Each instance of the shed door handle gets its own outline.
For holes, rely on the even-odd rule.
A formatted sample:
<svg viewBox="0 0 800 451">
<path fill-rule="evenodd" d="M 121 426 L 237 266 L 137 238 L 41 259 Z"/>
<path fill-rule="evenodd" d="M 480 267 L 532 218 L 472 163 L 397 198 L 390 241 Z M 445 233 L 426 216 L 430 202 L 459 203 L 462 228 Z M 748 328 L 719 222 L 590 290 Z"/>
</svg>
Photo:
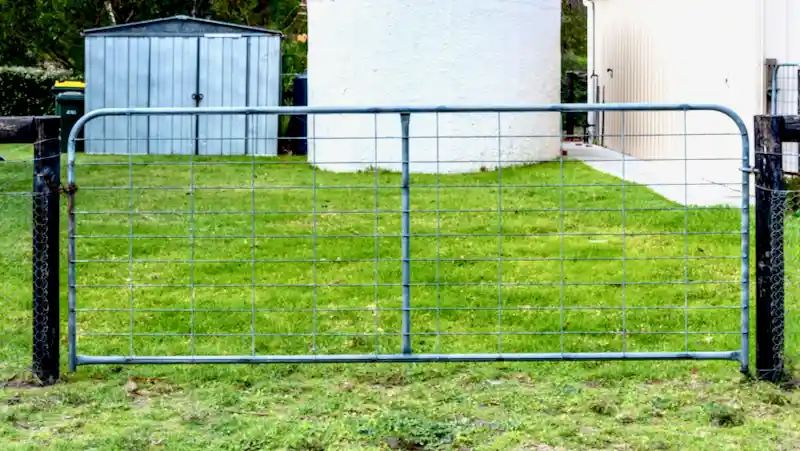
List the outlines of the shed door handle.
<svg viewBox="0 0 800 451">
<path fill-rule="evenodd" d="M 203 95 L 202 93 L 195 93 L 193 94 L 192 95 L 192 99 L 196 101 L 198 101 L 202 100 L 204 96 Z"/>
</svg>

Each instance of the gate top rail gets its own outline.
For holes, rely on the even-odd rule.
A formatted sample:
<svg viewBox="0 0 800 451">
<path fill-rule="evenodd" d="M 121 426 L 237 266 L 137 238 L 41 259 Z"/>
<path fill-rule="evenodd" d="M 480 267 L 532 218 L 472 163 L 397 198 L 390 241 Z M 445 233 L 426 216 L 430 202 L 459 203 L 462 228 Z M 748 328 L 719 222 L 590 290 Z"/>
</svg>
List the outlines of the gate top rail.
<svg viewBox="0 0 800 451">
<path fill-rule="evenodd" d="M 586 103 L 567 104 L 517 105 L 475 105 L 453 106 L 442 105 L 420 106 L 323 107 L 296 107 L 288 106 L 266 107 L 158 107 L 136 108 L 104 108 L 91 111 L 80 117 L 69 133 L 68 142 L 68 166 L 67 181 L 71 184 L 75 182 L 73 169 L 76 152 L 76 142 L 78 135 L 88 121 L 98 117 L 112 116 L 155 115 L 209 115 L 232 114 L 317 115 L 338 114 L 421 114 L 444 113 L 512 113 L 614 111 L 622 112 L 629 111 L 716 111 L 729 117 L 736 125 L 742 137 L 742 157 L 746 170 L 749 165 L 750 144 L 747 127 L 739 114 L 727 106 L 716 104 L 702 104 L 680 103 L 676 104 L 620 103 L 592 104 Z"/>
</svg>

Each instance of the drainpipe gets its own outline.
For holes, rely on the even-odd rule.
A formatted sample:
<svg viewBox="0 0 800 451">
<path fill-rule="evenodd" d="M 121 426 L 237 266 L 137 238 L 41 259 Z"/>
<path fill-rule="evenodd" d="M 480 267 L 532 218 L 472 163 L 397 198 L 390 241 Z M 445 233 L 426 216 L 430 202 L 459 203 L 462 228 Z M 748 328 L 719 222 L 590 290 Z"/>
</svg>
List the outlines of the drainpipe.
<svg viewBox="0 0 800 451">
<path fill-rule="evenodd" d="M 598 76 L 596 72 L 596 32 L 595 9 L 595 0 L 583 0 L 583 4 L 588 8 L 587 13 L 588 28 L 591 32 L 588 37 L 589 41 L 590 54 L 587 55 L 590 75 L 587 81 L 587 103 L 592 104 L 596 103 L 598 88 Z M 596 128 L 598 113 L 595 111 L 588 113 L 587 121 L 589 126 L 589 142 L 592 143 L 597 135 Z"/>
</svg>

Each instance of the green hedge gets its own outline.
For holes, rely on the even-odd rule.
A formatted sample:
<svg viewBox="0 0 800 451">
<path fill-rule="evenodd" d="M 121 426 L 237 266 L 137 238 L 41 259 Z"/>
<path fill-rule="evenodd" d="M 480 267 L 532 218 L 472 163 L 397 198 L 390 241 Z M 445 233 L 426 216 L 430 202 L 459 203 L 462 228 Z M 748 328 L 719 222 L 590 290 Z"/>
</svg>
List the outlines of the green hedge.
<svg viewBox="0 0 800 451">
<path fill-rule="evenodd" d="M 74 75 L 71 71 L 65 70 L 24 67 L 0 67 L 0 116 L 23 116 L 55 114 L 55 99 L 52 88 L 56 81 L 63 80 L 81 80 L 81 77 Z"/>
</svg>

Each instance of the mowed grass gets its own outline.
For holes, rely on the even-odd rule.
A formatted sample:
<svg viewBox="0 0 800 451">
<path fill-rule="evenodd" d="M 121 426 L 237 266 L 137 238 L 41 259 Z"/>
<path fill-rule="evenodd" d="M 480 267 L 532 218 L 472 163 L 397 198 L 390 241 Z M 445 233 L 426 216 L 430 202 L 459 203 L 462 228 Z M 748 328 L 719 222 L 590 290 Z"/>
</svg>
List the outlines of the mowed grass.
<svg viewBox="0 0 800 451">
<path fill-rule="evenodd" d="M 741 378 L 736 362 L 633 362 L 507 363 L 427 364 L 82 367 L 52 388 L 30 388 L 12 378 L 2 392 L 0 434 L 8 449 L 292 449 L 792 449 L 799 447 L 797 394 Z M 136 157 L 134 166 L 95 163 L 125 163 L 128 157 L 79 156 L 77 249 L 79 354 L 92 355 L 266 355 L 399 353 L 401 343 L 400 174 L 373 172 L 339 174 L 314 170 L 297 159 L 270 160 L 287 164 L 253 164 L 249 158 L 195 158 L 191 167 L 183 157 Z M 573 161 L 458 175 L 413 175 L 411 194 L 411 331 L 415 353 L 690 351 L 733 350 L 739 348 L 739 212 L 734 209 L 683 209 L 640 186 L 628 185 Z M 11 217 L 1 244 L 21 257 L 0 262 L 9 305 L 4 311 L 3 334 L 13 338 L 1 350 L 8 378 L 24 364 L 30 331 L 26 212 L 22 207 Z"/>
</svg>

